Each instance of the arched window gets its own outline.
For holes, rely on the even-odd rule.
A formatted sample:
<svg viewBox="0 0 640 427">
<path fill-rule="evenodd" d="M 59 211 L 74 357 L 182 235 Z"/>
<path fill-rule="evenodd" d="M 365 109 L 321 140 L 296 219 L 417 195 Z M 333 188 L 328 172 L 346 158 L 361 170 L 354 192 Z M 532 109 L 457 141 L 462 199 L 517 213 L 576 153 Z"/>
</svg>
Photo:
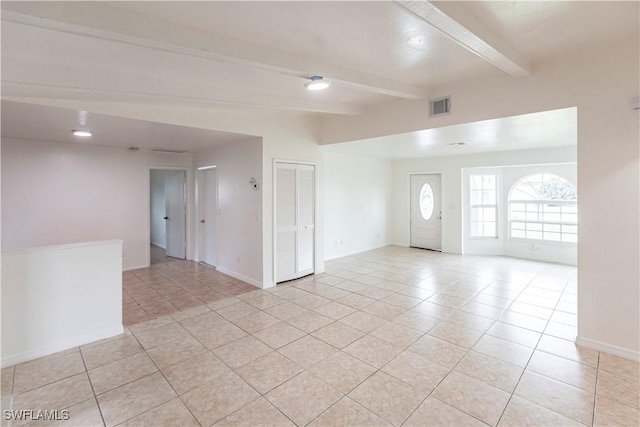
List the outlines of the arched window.
<svg viewBox="0 0 640 427">
<path fill-rule="evenodd" d="M 508 201 L 509 217 L 509 237 L 514 240 L 541 241 L 548 243 L 576 244 L 577 240 L 577 189 L 571 182 L 555 174 L 542 173 L 528 176 L 523 178 L 514 185 L 510 192 Z"/>
</svg>

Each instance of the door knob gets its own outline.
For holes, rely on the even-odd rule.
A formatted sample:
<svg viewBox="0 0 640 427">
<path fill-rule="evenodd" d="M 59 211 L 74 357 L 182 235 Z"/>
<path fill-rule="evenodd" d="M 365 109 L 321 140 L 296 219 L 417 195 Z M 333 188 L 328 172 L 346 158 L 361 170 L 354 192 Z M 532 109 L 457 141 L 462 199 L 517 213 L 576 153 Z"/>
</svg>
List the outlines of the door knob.
<svg viewBox="0 0 640 427">
<path fill-rule="evenodd" d="M 199 221 L 201 222 L 199 223 L 205 223 L 205 220 L 203 219 Z"/>
<path fill-rule="evenodd" d="M 168 220 L 169 219 L 167 215 L 166 217 L 165 215 L 164 220 Z"/>
</svg>

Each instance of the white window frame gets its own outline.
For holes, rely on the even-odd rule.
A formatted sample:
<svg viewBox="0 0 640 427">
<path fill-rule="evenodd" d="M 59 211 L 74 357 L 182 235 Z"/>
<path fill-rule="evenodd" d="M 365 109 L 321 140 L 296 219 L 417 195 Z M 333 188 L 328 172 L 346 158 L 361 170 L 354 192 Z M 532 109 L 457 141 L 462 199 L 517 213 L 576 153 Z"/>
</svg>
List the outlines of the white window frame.
<svg viewBox="0 0 640 427">
<path fill-rule="evenodd" d="M 562 221 L 562 207 L 559 213 L 561 221 L 545 221 L 544 218 L 544 207 L 548 205 L 567 206 L 576 206 L 576 211 L 575 215 L 577 220 L 577 200 L 551 200 L 543 199 L 531 200 L 511 199 L 511 195 L 514 189 L 523 181 L 533 176 L 540 175 L 554 175 L 566 180 L 575 186 L 571 181 L 553 172 L 539 172 L 541 173 L 529 174 L 518 179 L 509 192 L 507 199 L 508 231 L 508 239 L 512 241 L 523 242 L 540 243 L 554 245 L 577 246 L 577 231 L 578 221 Z M 527 227 L 528 224 L 540 224 L 541 239 L 529 238 L 526 237 Z M 545 232 L 544 225 L 560 226 L 560 231 L 547 231 L 547 233 L 560 234 L 560 240 L 545 240 L 544 237 Z M 526 219 L 514 219 L 512 206 L 518 204 L 525 205 L 525 210 L 520 212 L 524 212 Z M 513 237 L 513 223 L 520 223 L 524 224 L 525 237 Z M 531 219 L 526 218 L 528 211 L 526 205 L 538 205 L 537 215 L 544 219 Z M 562 234 L 576 235 L 576 242 L 562 241 Z M 563 226 L 569 226 L 576 227 L 576 233 L 562 232 Z M 531 230 L 536 232 L 539 230 Z"/>
<path fill-rule="evenodd" d="M 469 238 L 474 239 L 490 239 L 494 240 L 499 238 L 499 214 L 498 209 L 499 195 L 498 174 L 494 172 L 475 173 L 471 172 L 468 177 L 469 189 L 468 193 L 469 197 Z M 483 177 L 486 176 L 494 176 L 494 186 L 493 190 L 495 194 L 495 203 L 491 204 L 484 204 L 486 203 L 476 204 L 472 204 L 472 195 L 473 191 L 477 191 L 477 189 L 472 188 L 472 177 L 477 176 Z M 473 217 L 472 213 L 474 208 L 493 208 L 495 213 L 495 233 L 493 236 L 479 235 L 473 235 L 473 223 L 476 222 L 483 223 L 489 221 L 473 221 Z M 485 191 L 484 186 L 479 191 Z M 481 178 L 482 182 L 485 181 Z"/>
</svg>

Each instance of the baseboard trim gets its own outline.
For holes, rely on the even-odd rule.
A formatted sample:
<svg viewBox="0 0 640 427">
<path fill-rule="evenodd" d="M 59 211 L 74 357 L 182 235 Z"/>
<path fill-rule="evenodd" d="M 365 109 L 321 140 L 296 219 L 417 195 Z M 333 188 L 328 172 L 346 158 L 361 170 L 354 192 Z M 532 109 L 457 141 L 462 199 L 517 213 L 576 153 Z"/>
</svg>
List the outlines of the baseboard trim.
<svg viewBox="0 0 640 427">
<path fill-rule="evenodd" d="M 342 254 L 329 257 L 330 258 L 325 258 L 325 261 L 329 261 L 341 258 L 359 254 L 370 251 L 383 248 L 392 245 L 389 243 L 385 243 L 381 245 L 363 249 L 359 249 Z"/>
<path fill-rule="evenodd" d="M 6 357 L 2 356 L 1 367 L 3 368 L 53 354 L 65 350 L 94 342 L 102 339 L 109 338 L 124 333 L 124 329 L 122 325 L 108 328 L 89 334 L 70 338 L 63 341 L 56 342 L 55 344 L 49 345 L 35 349 L 12 355 Z"/>
<path fill-rule="evenodd" d="M 640 352 L 609 344 L 599 341 L 587 338 L 577 337 L 575 343 L 580 346 L 591 349 L 607 353 L 638 362 L 640 362 Z"/>
<path fill-rule="evenodd" d="M 218 271 L 225 274 L 252 285 L 258 288 L 263 289 L 263 284 L 260 282 L 254 279 L 252 279 L 234 271 L 225 268 L 217 265 L 216 270 Z"/>
<path fill-rule="evenodd" d="M 150 266 L 148 265 L 138 265 L 140 266 L 135 266 L 131 267 L 123 268 L 123 272 L 125 271 L 129 271 L 139 269 L 147 268 Z"/>
</svg>

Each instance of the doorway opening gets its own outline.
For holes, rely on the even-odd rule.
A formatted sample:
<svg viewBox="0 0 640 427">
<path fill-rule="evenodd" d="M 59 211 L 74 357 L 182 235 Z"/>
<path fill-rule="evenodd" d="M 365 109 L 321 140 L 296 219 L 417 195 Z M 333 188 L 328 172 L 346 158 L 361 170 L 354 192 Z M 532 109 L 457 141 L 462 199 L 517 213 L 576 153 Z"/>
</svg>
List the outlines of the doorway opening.
<svg viewBox="0 0 640 427">
<path fill-rule="evenodd" d="M 186 171 L 174 169 L 150 169 L 150 265 L 177 259 L 186 259 Z"/>
<path fill-rule="evenodd" d="M 218 179 L 216 165 L 198 168 L 197 192 L 199 223 L 198 221 L 199 233 L 199 258 L 200 262 L 208 266 L 216 268 L 218 261 L 218 236 L 217 221 L 219 212 L 218 207 Z"/>
<path fill-rule="evenodd" d="M 441 174 L 412 174 L 410 177 L 410 246 L 417 248 L 441 251 L 441 223 L 442 219 L 441 204 Z"/>
</svg>

